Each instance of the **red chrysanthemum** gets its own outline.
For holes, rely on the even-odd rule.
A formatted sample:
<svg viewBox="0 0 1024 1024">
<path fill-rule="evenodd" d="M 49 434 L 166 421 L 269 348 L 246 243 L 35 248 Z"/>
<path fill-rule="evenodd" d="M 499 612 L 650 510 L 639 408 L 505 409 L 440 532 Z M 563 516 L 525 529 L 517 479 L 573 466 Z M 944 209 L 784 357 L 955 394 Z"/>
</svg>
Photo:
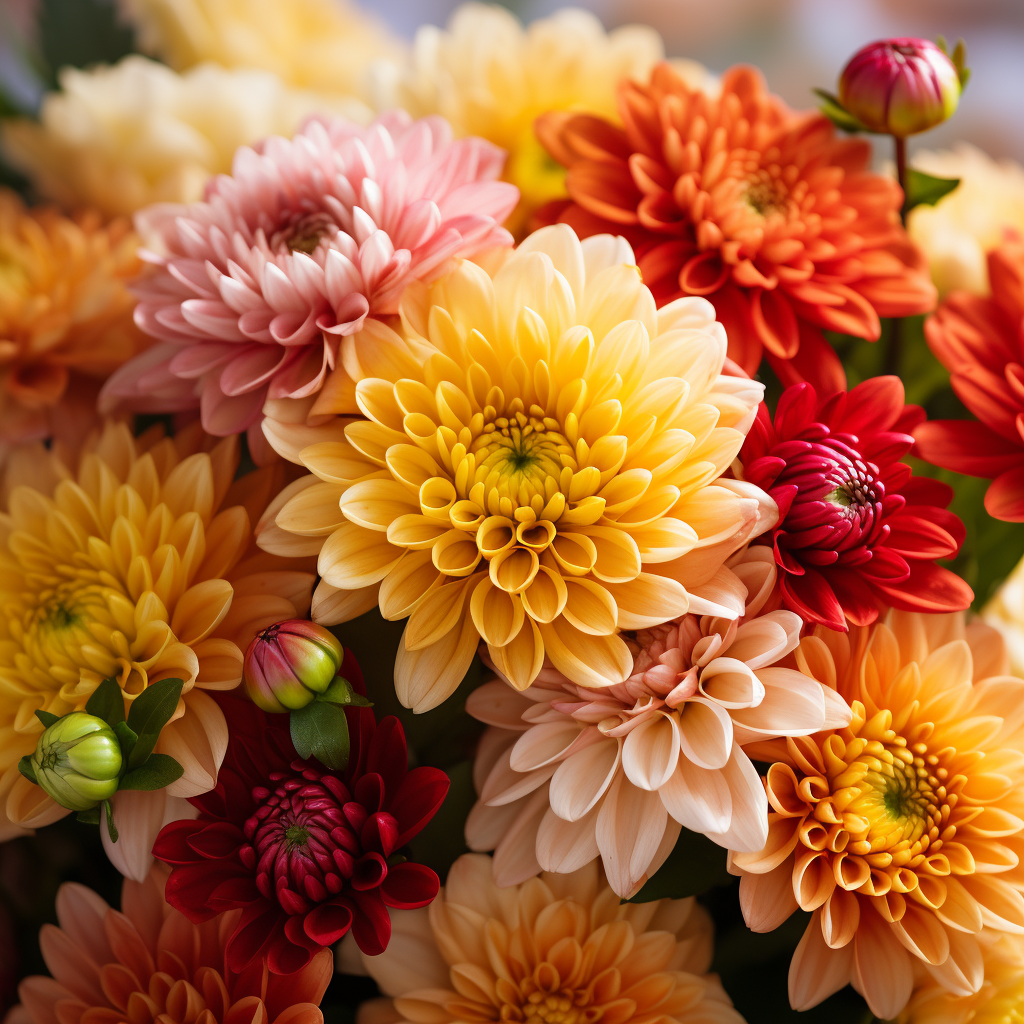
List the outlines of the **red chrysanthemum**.
<svg viewBox="0 0 1024 1024">
<path fill-rule="evenodd" d="M 830 122 L 817 112 L 796 113 L 768 92 L 759 71 L 737 66 L 723 76 L 720 96 L 713 98 L 685 83 L 667 63 L 655 67 L 648 84 L 625 80 L 618 88 L 622 128 L 593 115 L 558 112 L 543 115 L 536 123 L 536 133 L 555 159 L 566 166 L 569 199 L 549 204 L 539 215 L 540 222 L 567 221 L 581 237 L 607 232 L 624 235 L 634 248 L 643 277 L 660 306 L 682 295 L 702 295 L 712 301 L 729 336 L 729 355 L 749 373 L 755 373 L 764 350 L 785 384 L 805 379 L 834 391 L 844 387 L 840 361 L 821 333 L 824 328 L 874 341 L 880 337 L 880 319 L 929 312 L 937 299 L 923 257 L 901 227 L 899 212 L 904 195 L 893 179 L 870 172 L 871 147 L 863 139 L 837 138 Z"/>
<path fill-rule="evenodd" d="M 946 612 L 967 609 L 974 595 L 963 580 L 934 561 L 957 555 L 966 533 L 960 519 L 946 508 L 953 496 L 951 487 L 929 478 L 913 476 L 909 466 L 900 461 L 915 443 L 908 432 L 924 417 L 921 408 L 904 405 L 904 387 L 897 377 L 880 377 L 822 399 L 806 382 L 788 388 L 779 399 L 774 422 L 763 404 L 740 454 L 744 478 L 768 491 L 779 507 L 779 523 L 771 535 L 784 603 L 808 621 L 841 630 L 874 622 L 885 607 L 928 612 Z"/>
<path fill-rule="evenodd" d="M 933 421 L 921 425 L 915 432 L 919 455 L 933 464 L 965 474 L 993 480 L 985 496 L 985 507 L 994 518 L 1016 522 L 1024 521 L 1024 240 L 1011 238 L 987 256 L 992 297 L 983 297 L 963 292 L 949 293 L 936 313 L 926 321 L 925 332 L 930 349 L 951 373 L 951 383 L 955 393 L 980 422 L 959 420 Z"/>
<path fill-rule="evenodd" d="M 199 819 L 173 822 L 160 831 L 153 854 L 173 867 L 166 891 L 166 901 L 197 923 L 225 910 L 242 908 L 242 915 L 224 950 L 229 968 L 240 971 L 257 958 L 265 957 L 272 972 L 286 974 L 302 968 L 319 950 L 336 942 L 350 930 L 362 952 L 375 956 L 387 947 L 391 930 L 388 908 L 405 909 L 425 906 L 438 894 L 439 880 L 431 869 L 393 855 L 425 826 L 443 802 L 449 783 L 445 773 L 430 767 L 407 768 L 407 749 L 402 725 L 393 716 L 376 723 L 369 708 L 347 708 L 351 741 L 350 763 L 344 772 L 332 772 L 316 761 L 299 761 L 290 739 L 287 715 L 268 715 L 246 701 L 226 695 L 222 700 L 230 731 L 229 747 L 214 790 L 190 801 L 199 811 Z M 358 666 L 348 652 L 340 673 L 363 693 Z"/>
</svg>

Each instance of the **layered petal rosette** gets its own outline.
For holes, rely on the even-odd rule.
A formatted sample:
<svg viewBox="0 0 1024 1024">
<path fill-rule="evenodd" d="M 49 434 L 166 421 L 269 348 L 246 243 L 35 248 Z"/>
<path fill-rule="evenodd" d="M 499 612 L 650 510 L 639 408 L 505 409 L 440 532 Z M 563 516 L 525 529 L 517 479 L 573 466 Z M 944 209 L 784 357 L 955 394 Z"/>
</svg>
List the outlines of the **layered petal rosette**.
<svg viewBox="0 0 1024 1024">
<path fill-rule="evenodd" d="M 86 1024 L 97 1021 L 132 1021 L 136 1024 L 246 1024 L 324 1024 L 319 1006 L 333 974 L 332 954 L 324 950 L 297 973 L 275 977 L 260 963 L 238 973 L 226 964 L 225 946 L 239 915 L 237 911 L 195 926 L 164 901 L 167 870 L 158 865 L 140 882 L 124 880 L 119 911 L 112 908 L 93 891 L 75 882 L 62 885 L 55 900 L 59 925 L 44 924 L 38 941 L 51 977 L 29 976 L 19 986 L 20 1003 L 4 1017 L 8 1024 Z"/>
<path fill-rule="evenodd" d="M 966 528 L 947 507 L 953 496 L 952 487 L 930 478 L 913 476 L 910 466 L 901 461 L 915 443 L 909 432 L 925 416 L 919 407 L 905 406 L 903 384 L 897 377 L 872 378 L 853 389 L 821 398 L 808 383 L 791 386 L 780 398 L 773 420 L 763 406 L 741 454 L 743 477 L 767 490 L 779 506 L 779 524 L 770 537 L 781 573 L 782 601 L 810 623 L 821 623 L 838 630 L 874 622 L 887 607 L 934 612 L 965 610 L 974 598 L 969 585 L 951 571 L 935 564 L 935 559 L 954 558 L 963 542 Z"/>
<path fill-rule="evenodd" d="M 607 235 L 582 242 L 564 224 L 534 234 L 492 272 L 468 260 L 432 287 L 414 286 L 403 301 L 401 333 L 370 321 L 355 341 L 361 362 L 355 397 L 366 418 L 344 426 L 344 439 L 314 444 L 301 453 L 313 475 L 297 483 L 260 545 L 275 552 L 318 552 L 321 581 L 314 598 L 313 619 L 330 624 L 349 619 L 377 605 L 386 619 L 409 618 L 394 672 L 399 698 L 418 712 L 436 706 L 457 687 L 483 639 L 495 665 L 520 690 L 538 678 L 545 656 L 574 683 L 589 687 L 620 683 L 633 669 L 633 656 L 618 631 L 644 628 L 687 612 L 740 616 L 743 587 L 724 561 L 742 544 L 774 523 L 774 505 L 758 487 L 724 477 L 756 412 L 762 384 L 721 374 L 727 342 L 708 302 L 689 298 L 656 311 L 652 294 L 640 281 L 628 245 Z"/>
<path fill-rule="evenodd" d="M 452 1024 L 456 1022 L 497 1020 L 539 1024 L 572 1024 L 595 1021 L 641 1024 L 743 1024 L 716 976 L 706 973 L 711 961 L 711 921 L 694 899 L 662 900 L 637 906 L 623 905 L 593 863 L 570 875 L 543 874 L 516 887 L 497 888 L 487 856 L 467 854 L 453 864 L 441 894 L 429 908 L 399 915 L 394 945 L 380 957 L 363 957 L 363 964 L 388 999 L 364 1005 L 360 1021 L 385 1020 L 403 1024 Z"/>
<path fill-rule="evenodd" d="M 919 456 L 936 465 L 969 475 L 993 480 L 985 495 L 985 507 L 992 517 L 1013 522 L 1024 522 L 1024 337 L 1020 326 L 1024 317 L 1024 241 L 1014 236 L 987 255 L 991 298 L 960 291 L 951 292 L 924 327 L 930 349 L 950 372 L 952 388 L 978 421 L 938 420 L 919 425 L 915 431 Z"/>
<path fill-rule="evenodd" d="M 224 716 L 210 692 L 234 688 L 242 681 L 243 651 L 260 628 L 307 612 L 313 581 L 310 562 L 271 557 L 255 548 L 252 525 L 287 479 L 284 463 L 235 478 L 239 457 L 237 438 L 215 442 L 193 427 L 167 439 L 157 427 L 134 439 L 125 425 L 108 425 L 70 464 L 40 449 L 34 460 L 19 460 L 20 473 L 0 522 L 0 736 L 0 838 L 56 821 L 69 812 L 18 773 L 18 759 L 33 752 L 44 726 L 33 714 L 38 708 L 59 716 L 82 710 L 100 682 L 112 677 L 121 688 L 126 707 L 151 683 L 168 677 L 185 681 L 177 710 L 162 731 L 155 750 L 177 759 L 185 772 L 165 790 L 119 792 L 113 800 L 121 837 L 116 845 L 104 840 L 109 856 L 125 874 L 144 879 L 153 840 L 167 815 L 179 817 L 188 810 L 180 800 L 212 789 L 229 739 Z"/>
<path fill-rule="evenodd" d="M 892 612 L 885 621 L 844 634 L 819 627 L 801 642 L 796 662 L 812 678 L 829 678 L 854 710 L 852 723 L 838 730 L 753 744 L 748 750 L 757 760 L 771 763 L 765 782 L 771 808 L 768 841 L 762 851 L 730 854 L 731 870 L 740 875 L 740 901 L 747 924 L 757 932 L 775 929 L 798 908 L 814 913 L 790 964 L 790 1001 L 797 1010 L 813 1006 L 849 982 L 862 994 L 876 1018 L 894 1019 L 911 997 L 916 967 L 953 995 L 967 996 L 981 988 L 985 973 L 979 933 L 1024 935 L 1024 751 L 1024 680 L 1006 674 L 1006 654 L 995 631 L 979 623 L 965 629 L 963 616 Z"/>
<path fill-rule="evenodd" d="M 797 615 L 777 607 L 776 571 L 769 548 L 752 545 L 726 563 L 747 593 L 742 619 L 692 614 L 624 637 L 633 657 L 632 672 L 619 683 L 594 692 L 576 685 L 548 665 L 521 695 L 510 690 L 504 680 L 491 681 L 469 695 L 467 712 L 491 726 L 480 742 L 474 771 L 481 795 L 466 824 L 470 849 L 495 849 L 494 867 L 497 884 L 516 884 L 540 870 L 570 872 L 599 856 L 613 891 L 627 898 L 658 868 L 674 847 L 682 826 L 701 832 L 728 849 L 762 850 L 768 834 L 768 807 L 761 781 L 741 745 L 773 735 L 803 735 L 849 723 L 850 710 L 829 686 L 801 674 L 783 660 L 797 647 L 803 623 Z"/>
<path fill-rule="evenodd" d="M 369 707 L 346 708 L 351 746 L 347 768 L 337 771 L 297 757 L 285 716 L 265 714 L 249 702 L 228 695 L 221 700 L 231 729 L 228 749 L 214 790 L 191 801 L 199 817 L 169 823 L 158 836 L 153 855 L 173 866 L 167 888 L 167 902 L 198 924 L 223 911 L 242 910 L 225 945 L 226 965 L 241 972 L 264 960 L 274 974 L 289 974 L 302 969 L 324 949 L 351 932 L 360 950 L 374 957 L 384 951 L 391 935 L 390 909 L 425 907 L 437 894 L 440 881 L 431 869 L 408 860 L 397 852 L 426 825 L 443 802 L 450 781 L 441 770 L 421 766 L 409 770 L 403 726 L 393 716 L 376 723 Z M 355 659 L 348 653 L 340 671 L 360 694 L 366 691 Z"/>
<path fill-rule="evenodd" d="M 248 430 L 250 444 L 257 457 L 267 452 L 260 425 L 266 399 L 311 400 L 301 413 L 317 417 L 323 410 L 313 402 L 329 372 L 346 364 L 345 342 L 369 317 L 397 313 L 399 296 L 410 281 L 437 276 L 452 256 L 467 256 L 512 240 L 500 225 L 518 198 L 514 186 L 495 181 L 505 160 L 502 151 L 478 138 L 452 141 L 449 125 L 436 116 L 415 122 L 405 113 L 394 111 L 365 128 L 343 119 L 313 119 L 291 140 L 273 136 L 255 148 L 242 147 L 235 155 L 231 175 L 214 178 L 200 204 L 153 206 L 136 217 L 155 271 L 139 280 L 136 319 L 141 328 L 162 342 L 108 381 L 101 400 L 105 407 L 170 412 L 200 408 L 204 430 L 219 437 Z M 331 395 L 332 409 L 354 412 L 352 387 L 336 374 Z"/>
<path fill-rule="evenodd" d="M 538 119 L 537 133 L 555 159 L 567 167 L 568 200 L 553 203 L 539 214 L 542 221 L 565 220 L 582 236 L 609 231 L 623 234 L 634 247 L 643 276 L 660 304 L 685 294 L 707 296 L 729 333 L 730 356 L 749 373 L 755 373 L 764 351 L 785 384 L 803 379 L 843 387 L 840 362 L 822 335 L 823 328 L 874 341 L 880 337 L 880 319 L 930 312 L 937 298 L 922 255 L 902 230 L 899 214 L 904 195 L 894 180 L 870 172 L 870 147 L 864 140 L 836 137 L 832 124 L 817 112 L 795 113 L 768 92 L 757 70 L 737 66 L 723 76 L 720 95 L 712 96 L 685 82 L 668 64 L 660 64 L 645 83 L 621 82 L 618 100 L 622 127 L 588 114 L 552 113 Z"/>
</svg>

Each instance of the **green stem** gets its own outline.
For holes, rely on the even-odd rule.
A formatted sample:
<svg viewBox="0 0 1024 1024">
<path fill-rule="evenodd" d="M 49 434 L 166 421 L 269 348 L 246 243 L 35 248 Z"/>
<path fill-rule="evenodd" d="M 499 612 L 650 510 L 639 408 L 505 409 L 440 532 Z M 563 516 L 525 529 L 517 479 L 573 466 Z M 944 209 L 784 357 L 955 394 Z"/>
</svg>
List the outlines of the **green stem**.
<svg viewBox="0 0 1024 1024">
<path fill-rule="evenodd" d="M 884 373 L 889 374 L 898 374 L 900 369 L 903 338 L 902 320 L 896 317 L 892 322 L 892 327 L 884 362 Z M 894 136 L 897 179 L 903 193 L 904 198 L 900 213 L 902 224 L 906 223 L 905 211 L 906 205 L 907 171 L 907 162 L 906 141 L 905 137 Z"/>
</svg>

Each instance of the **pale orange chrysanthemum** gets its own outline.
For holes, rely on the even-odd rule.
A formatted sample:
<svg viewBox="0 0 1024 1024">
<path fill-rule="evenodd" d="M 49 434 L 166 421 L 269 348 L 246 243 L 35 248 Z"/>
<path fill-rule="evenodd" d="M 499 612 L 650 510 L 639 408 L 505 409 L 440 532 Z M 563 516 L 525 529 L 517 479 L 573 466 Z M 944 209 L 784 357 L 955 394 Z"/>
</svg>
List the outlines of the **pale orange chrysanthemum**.
<svg viewBox="0 0 1024 1024">
<path fill-rule="evenodd" d="M 467 853 L 453 864 L 444 888 L 429 908 L 396 913 L 389 948 L 380 956 L 362 958 L 365 967 L 389 999 L 363 1004 L 358 1024 L 440 1024 L 495 1021 L 548 1024 L 743 1024 L 716 976 L 707 974 L 712 954 L 711 920 L 693 898 L 623 905 L 593 864 L 569 875 L 542 874 L 519 885 L 501 889 L 494 884 L 489 857 Z"/>
<path fill-rule="evenodd" d="M 385 619 L 409 618 L 394 672 L 400 701 L 419 712 L 436 706 L 456 688 L 483 639 L 497 669 L 520 690 L 535 680 L 546 656 L 570 681 L 589 687 L 618 683 L 632 671 L 633 657 L 618 631 L 645 628 L 689 611 L 737 617 L 744 609 L 742 584 L 723 563 L 750 536 L 774 523 L 775 505 L 758 487 L 721 477 L 737 455 L 764 388 L 750 379 L 723 376 L 726 336 L 704 299 L 685 299 L 657 311 L 625 242 L 605 235 L 582 243 L 562 225 L 533 234 L 514 252 L 496 253 L 494 274 L 467 260 L 434 285 L 411 285 L 403 299 L 401 335 L 373 320 L 355 337 L 342 369 L 356 383 L 355 399 L 366 418 L 330 428 L 335 438 L 302 449 L 301 459 L 314 475 L 299 482 L 260 545 L 284 555 L 318 552 L 321 581 L 313 602 L 314 619 L 329 624 L 348 620 L 378 604 Z"/>
<path fill-rule="evenodd" d="M 749 927 L 769 932 L 799 907 L 814 913 L 790 967 L 790 999 L 796 1009 L 808 1008 L 851 981 L 878 1018 L 895 1018 L 910 998 L 915 965 L 957 996 L 977 991 L 984 977 L 979 931 L 1024 933 L 1024 740 L 1024 680 L 1008 675 L 1005 652 L 994 630 L 979 623 L 965 629 L 963 616 L 891 612 L 886 622 L 842 634 L 819 627 L 797 649 L 798 666 L 811 677 L 832 682 L 853 709 L 853 721 L 845 729 L 749 746 L 750 756 L 768 762 L 769 836 L 764 851 L 731 855 L 732 870 L 741 875 L 740 900 Z"/>
<path fill-rule="evenodd" d="M 5 1024 L 293 1024 L 324 1024 L 319 1005 L 333 974 L 333 954 L 324 949 L 300 972 L 284 976 L 270 974 L 261 961 L 238 975 L 227 968 L 223 951 L 241 912 L 229 912 L 197 926 L 165 902 L 164 892 L 168 871 L 162 865 L 154 868 L 142 882 L 124 881 L 120 912 L 109 907 L 94 891 L 75 883 L 66 883 L 57 891 L 56 908 L 59 926 L 44 924 L 39 937 L 43 957 L 52 977 L 32 976 L 20 982 L 20 1003 L 5 1017 Z"/>
<path fill-rule="evenodd" d="M 307 566 L 266 555 L 254 547 L 252 525 L 287 479 L 283 464 L 234 479 L 239 457 L 237 438 L 214 442 L 195 427 L 169 440 L 157 428 L 134 440 L 126 425 L 109 425 L 87 445 L 72 467 L 40 448 L 36 461 L 19 460 L 20 481 L 10 481 L 8 510 L 0 520 L 0 838 L 53 822 L 68 812 L 18 773 L 18 759 L 34 750 L 42 726 L 33 713 L 39 708 L 58 715 L 81 709 L 103 678 L 115 678 L 128 704 L 152 682 L 167 677 L 183 678 L 185 687 L 175 716 L 162 732 L 156 749 L 179 760 L 185 774 L 164 791 L 117 794 L 114 804 L 127 799 L 132 812 L 121 815 L 119 842 L 108 850 L 123 870 L 145 874 L 152 842 L 164 819 L 166 797 L 191 797 L 212 789 L 226 748 L 227 728 L 222 712 L 207 691 L 231 689 L 241 681 L 243 653 L 254 633 L 272 622 L 303 615 L 308 610 L 312 579 Z"/>
<path fill-rule="evenodd" d="M 137 240 L 127 221 L 115 221 L 104 227 L 98 214 L 84 213 L 71 220 L 50 208 L 27 209 L 15 193 L 0 189 L 0 446 L 45 436 L 54 431 L 72 438 L 76 426 L 91 415 L 99 385 L 114 370 L 143 347 L 145 338 L 133 323 L 134 300 L 125 284 L 142 267 L 136 255 Z"/>
</svg>

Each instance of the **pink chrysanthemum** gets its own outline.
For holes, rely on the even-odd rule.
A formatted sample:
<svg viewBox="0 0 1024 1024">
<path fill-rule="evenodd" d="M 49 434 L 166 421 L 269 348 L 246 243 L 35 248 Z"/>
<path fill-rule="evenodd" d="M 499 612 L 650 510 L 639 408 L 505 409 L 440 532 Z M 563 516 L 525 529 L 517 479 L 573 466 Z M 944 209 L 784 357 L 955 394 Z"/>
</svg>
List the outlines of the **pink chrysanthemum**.
<svg viewBox="0 0 1024 1024">
<path fill-rule="evenodd" d="M 367 317 L 396 313 L 403 288 L 412 280 L 428 280 L 440 273 L 451 256 L 468 257 L 488 247 L 511 244 L 511 236 L 500 226 L 519 198 L 514 186 L 496 180 L 506 158 L 502 150 L 479 138 L 453 140 L 449 124 L 436 116 L 414 122 L 405 112 L 392 112 L 365 128 L 342 119 L 313 119 L 291 140 L 275 137 L 236 153 L 231 174 L 211 181 L 204 201 L 185 206 L 160 203 L 137 215 L 137 225 L 151 251 L 143 255 L 158 269 L 138 282 L 136 320 L 142 329 L 163 342 L 128 364 L 107 383 L 102 404 L 173 413 L 199 407 L 205 431 L 221 437 L 247 430 L 256 455 L 267 450 L 259 427 L 266 399 L 309 399 L 320 391 L 329 372 L 344 363 L 343 339 L 358 332 Z M 345 373 L 331 380 L 331 412 L 346 404 Z"/>
</svg>

